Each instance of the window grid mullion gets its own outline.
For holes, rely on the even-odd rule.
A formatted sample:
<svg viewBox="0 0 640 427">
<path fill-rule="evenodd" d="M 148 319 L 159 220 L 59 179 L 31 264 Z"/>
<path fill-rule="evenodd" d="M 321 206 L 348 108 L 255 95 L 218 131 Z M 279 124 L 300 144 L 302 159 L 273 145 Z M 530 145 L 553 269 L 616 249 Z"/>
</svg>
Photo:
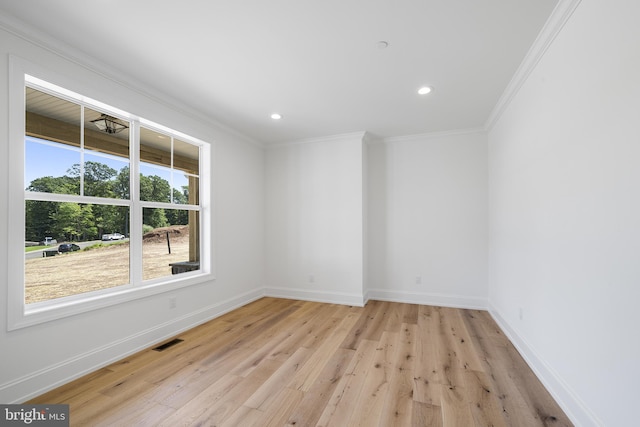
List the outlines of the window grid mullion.
<svg viewBox="0 0 640 427">
<path fill-rule="evenodd" d="M 84 196 L 84 188 L 85 172 L 84 149 L 84 139 L 85 131 L 84 127 L 85 113 L 85 106 L 81 104 L 80 119 L 80 169 L 80 192 L 80 196 Z"/>
<path fill-rule="evenodd" d="M 130 236 L 142 236 L 143 221 L 142 208 L 140 201 L 140 124 L 138 120 L 132 120 L 131 122 L 129 156 L 130 154 L 130 196 L 131 200 L 130 219 Z M 143 277 L 142 258 L 142 238 L 130 239 L 130 278 L 131 282 L 134 287 L 140 285 Z"/>
</svg>

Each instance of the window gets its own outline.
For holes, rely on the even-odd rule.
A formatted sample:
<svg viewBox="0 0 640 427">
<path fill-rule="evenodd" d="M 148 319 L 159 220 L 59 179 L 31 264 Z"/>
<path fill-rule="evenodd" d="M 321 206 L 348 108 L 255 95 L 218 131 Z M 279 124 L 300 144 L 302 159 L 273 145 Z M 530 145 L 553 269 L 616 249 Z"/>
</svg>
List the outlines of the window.
<svg viewBox="0 0 640 427">
<path fill-rule="evenodd" d="M 22 107 L 24 115 L 21 137 L 23 144 L 22 159 L 23 208 L 20 222 L 24 231 L 24 248 L 15 241 L 10 246 L 10 252 L 23 251 L 23 265 L 10 275 L 15 283 L 10 286 L 10 329 L 199 282 L 210 273 L 210 267 L 202 252 L 209 244 L 202 226 L 209 214 L 200 200 L 206 200 L 201 183 L 206 181 L 208 144 L 178 132 L 68 91 L 24 73 Z"/>
</svg>

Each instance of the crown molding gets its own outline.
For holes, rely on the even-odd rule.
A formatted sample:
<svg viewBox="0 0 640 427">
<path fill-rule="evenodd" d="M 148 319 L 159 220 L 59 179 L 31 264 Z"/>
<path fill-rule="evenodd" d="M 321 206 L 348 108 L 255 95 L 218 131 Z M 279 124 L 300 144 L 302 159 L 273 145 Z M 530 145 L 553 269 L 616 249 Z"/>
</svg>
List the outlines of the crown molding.
<svg viewBox="0 0 640 427">
<path fill-rule="evenodd" d="M 578 6 L 582 0 L 560 0 L 558 3 L 518 68 L 492 111 L 484 125 L 484 129 L 488 131 L 493 128 L 528 78 L 529 76 Z"/>
<path fill-rule="evenodd" d="M 472 134 L 485 133 L 485 129 L 482 127 L 478 127 L 476 128 L 460 129 L 419 134 L 400 136 L 391 137 L 383 138 L 383 143 L 389 143 L 406 142 L 420 140 L 442 138 L 442 137 L 451 136 Z"/>
<path fill-rule="evenodd" d="M 266 146 L 267 149 L 271 149 L 287 147 L 300 145 L 331 142 L 340 141 L 352 140 L 357 139 L 364 141 L 368 134 L 366 131 L 358 131 L 360 132 L 355 132 L 333 135 L 323 137 L 319 137 L 303 139 L 286 142 L 271 144 Z"/>
<path fill-rule="evenodd" d="M 366 145 L 376 145 L 385 143 L 383 138 L 371 133 L 365 130 L 363 138 L 363 143 Z"/>
<path fill-rule="evenodd" d="M 171 110 L 187 115 L 218 130 L 234 136 L 245 143 L 261 148 L 265 147 L 264 143 L 256 140 L 186 104 L 165 94 L 160 90 L 141 81 L 105 63 L 62 41 L 57 39 L 11 15 L 0 14 L 0 29 L 5 31 L 29 43 L 47 51 L 59 57 L 121 86 Z"/>
</svg>

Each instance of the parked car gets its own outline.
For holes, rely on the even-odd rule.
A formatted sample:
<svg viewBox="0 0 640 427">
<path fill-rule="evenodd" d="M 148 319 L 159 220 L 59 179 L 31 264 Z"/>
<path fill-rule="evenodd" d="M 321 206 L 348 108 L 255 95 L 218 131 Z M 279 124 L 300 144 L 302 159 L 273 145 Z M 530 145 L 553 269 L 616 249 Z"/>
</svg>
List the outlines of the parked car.
<svg viewBox="0 0 640 427">
<path fill-rule="evenodd" d="M 120 240 L 125 238 L 125 236 L 119 233 L 113 233 L 109 234 L 103 234 L 101 239 L 103 241 Z"/>
<path fill-rule="evenodd" d="M 77 251 L 81 249 L 78 245 L 70 243 L 65 243 L 58 246 L 58 252 L 62 253 L 69 252 Z"/>
</svg>

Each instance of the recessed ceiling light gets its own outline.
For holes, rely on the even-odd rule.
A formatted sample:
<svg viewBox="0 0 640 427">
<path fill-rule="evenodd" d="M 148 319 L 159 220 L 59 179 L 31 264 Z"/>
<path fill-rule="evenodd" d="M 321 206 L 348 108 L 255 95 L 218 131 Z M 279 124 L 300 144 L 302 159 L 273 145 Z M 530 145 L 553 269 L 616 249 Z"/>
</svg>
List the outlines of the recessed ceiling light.
<svg viewBox="0 0 640 427">
<path fill-rule="evenodd" d="M 432 92 L 432 88 L 428 86 L 423 86 L 418 90 L 418 94 L 423 95 L 430 94 L 428 93 Z"/>
<path fill-rule="evenodd" d="M 390 44 L 386 41 L 378 41 L 377 44 L 378 49 L 386 49 L 389 45 Z"/>
<path fill-rule="evenodd" d="M 274 120 L 279 120 L 283 117 L 278 113 L 273 113 L 272 115 L 271 113 L 271 118 Z"/>
</svg>

